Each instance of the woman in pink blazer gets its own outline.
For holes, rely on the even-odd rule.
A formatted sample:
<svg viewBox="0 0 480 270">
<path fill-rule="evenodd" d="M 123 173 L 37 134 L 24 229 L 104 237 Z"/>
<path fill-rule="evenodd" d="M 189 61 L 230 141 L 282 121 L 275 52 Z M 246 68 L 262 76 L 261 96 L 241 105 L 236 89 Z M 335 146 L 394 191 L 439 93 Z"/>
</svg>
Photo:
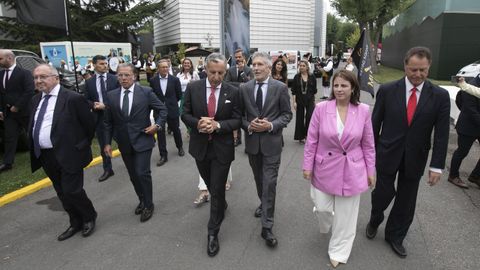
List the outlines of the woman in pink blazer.
<svg viewBox="0 0 480 270">
<path fill-rule="evenodd" d="M 318 217 L 321 233 L 328 233 L 331 227 L 332 232 L 328 251 L 331 263 L 335 267 L 340 263 L 346 263 L 350 254 L 355 236 L 360 197 L 361 193 L 374 185 L 375 159 L 374 139 L 369 106 L 359 102 L 360 93 L 358 81 L 352 72 L 345 70 L 341 70 L 333 76 L 333 90 L 329 100 L 316 105 L 311 121 L 304 151 L 303 174 L 304 178 L 311 181 L 311 197 L 314 203 L 314 212 Z"/>
</svg>

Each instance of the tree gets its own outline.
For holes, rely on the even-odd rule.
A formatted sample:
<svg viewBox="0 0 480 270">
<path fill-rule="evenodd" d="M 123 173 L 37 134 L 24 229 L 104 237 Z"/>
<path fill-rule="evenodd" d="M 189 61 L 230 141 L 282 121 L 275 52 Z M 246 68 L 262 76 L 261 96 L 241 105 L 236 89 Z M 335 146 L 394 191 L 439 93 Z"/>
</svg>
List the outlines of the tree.
<svg viewBox="0 0 480 270">
<path fill-rule="evenodd" d="M 149 0 L 67 0 L 69 6 L 71 35 L 73 40 L 78 41 L 119 42 L 130 42 L 136 40 L 136 34 L 138 30 L 143 28 L 152 18 L 160 16 L 165 4 L 165 0 L 159 1 Z M 7 46 L 13 48 L 22 48 L 36 46 L 38 49 L 38 43 L 44 41 L 66 40 L 66 34 L 64 30 L 35 25 L 25 25 L 18 22 L 16 18 L 2 18 L 0 21 L 0 31 L 17 41 L 7 42 Z M 0 3 L 15 8 L 15 0 L 0 0 Z"/>
<path fill-rule="evenodd" d="M 347 47 L 354 48 L 358 41 L 359 41 L 361 33 L 359 28 L 356 28 L 353 33 L 351 33 L 347 38 L 347 42 L 346 40 Z"/>
<path fill-rule="evenodd" d="M 332 6 L 337 10 L 339 14 L 355 21 L 359 24 L 360 29 L 367 28 L 371 34 L 370 38 L 374 40 L 373 44 L 374 44 L 373 52 L 371 53 L 372 61 L 373 63 L 376 55 L 379 38 L 383 28 L 383 25 L 397 15 L 403 10 L 414 2 L 416 0 L 332 0 Z M 377 67 L 373 66 L 374 70 Z"/>
<path fill-rule="evenodd" d="M 344 45 L 347 41 L 347 37 L 349 37 L 355 30 L 358 26 L 357 24 L 350 22 L 346 22 L 339 19 L 332 14 L 327 14 L 327 44 L 335 44 L 335 48 L 339 50 L 344 50 Z M 334 54 L 336 52 L 331 52 Z"/>
<path fill-rule="evenodd" d="M 186 48 L 185 44 L 181 43 L 179 43 L 178 46 L 177 58 L 181 61 L 185 58 Z"/>
</svg>

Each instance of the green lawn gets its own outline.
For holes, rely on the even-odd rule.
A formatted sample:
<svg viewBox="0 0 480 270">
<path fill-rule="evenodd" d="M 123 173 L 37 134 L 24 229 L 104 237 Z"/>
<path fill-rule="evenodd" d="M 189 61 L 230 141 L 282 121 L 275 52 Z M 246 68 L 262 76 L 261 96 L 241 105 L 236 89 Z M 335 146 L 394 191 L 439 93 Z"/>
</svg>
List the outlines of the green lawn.
<svg viewBox="0 0 480 270">
<path fill-rule="evenodd" d="M 13 169 L 0 174 L 0 196 L 2 196 L 25 186 L 29 185 L 46 177 L 46 176 L 42 168 L 38 170 L 32 174 L 31 170 L 30 161 L 30 156 L 28 151 L 24 152 L 17 152 Z M 92 147 L 93 157 L 100 156 L 100 151 L 97 140 L 95 138 L 92 142 Z M 115 150 L 118 146 L 113 141 L 112 146 Z M 3 152 L 2 155 L 0 158 L 3 158 Z"/>
<path fill-rule="evenodd" d="M 378 73 L 377 73 L 373 75 L 376 81 L 380 83 L 380 84 L 400 79 L 404 76 L 404 71 L 402 70 L 397 69 L 384 66 L 378 66 Z M 429 79 L 429 80 L 435 84 L 440 85 L 454 85 L 449 81 L 445 81 Z"/>
</svg>

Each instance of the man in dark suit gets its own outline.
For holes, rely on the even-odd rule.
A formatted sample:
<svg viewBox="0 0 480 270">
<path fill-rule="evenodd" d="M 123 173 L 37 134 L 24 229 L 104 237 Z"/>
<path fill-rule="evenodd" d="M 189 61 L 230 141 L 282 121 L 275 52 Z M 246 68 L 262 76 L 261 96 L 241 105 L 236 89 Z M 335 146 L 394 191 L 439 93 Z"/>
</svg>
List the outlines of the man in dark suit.
<svg viewBox="0 0 480 270">
<path fill-rule="evenodd" d="M 276 191 L 277 177 L 281 159 L 282 145 L 282 132 L 292 118 L 292 113 L 290 105 L 290 99 L 287 86 L 285 84 L 271 78 L 270 73 L 272 64 L 270 56 L 266 53 L 262 52 L 256 52 L 252 57 L 253 60 L 252 65 L 255 79 L 248 82 L 240 86 L 240 93 L 243 116 L 242 127 L 247 133 L 245 137 L 246 146 L 245 150 L 248 155 L 250 165 L 252 169 L 257 189 L 257 193 L 261 203 L 255 211 L 254 216 L 261 217 L 262 227 L 261 236 L 265 239 L 267 246 L 274 247 L 277 245 L 277 240 L 272 231 L 274 220 L 274 214 Z"/>
<path fill-rule="evenodd" d="M 229 68 L 225 77 L 225 81 L 229 82 L 238 88 L 241 84 L 250 81 L 254 76 L 252 69 L 247 66 L 245 56 L 243 50 L 239 48 L 234 53 L 235 61 L 236 65 Z M 237 129 L 239 130 L 233 135 L 236 136 L 235 145 L 236 147 L 242 143 L 242 136 L 241 129 Z"/>
<path fill-rule="evenodd" d="M 466 92 L 462 92 L 461 96 L 462 102 L 461 111 L 456 124 L 456 128 L 458 136 L 458 147 L 455 151 L 452 156 L 448 181 L 462 188 L 468 189 L 468 184 L 459 177 L 459 169 L 463 160 L 468 154 L 475 140 L 480 141 L 480 99 Z M 480 159 L 468 178 L 470 182 L 475 183 L 480 186 Z M 480 75 L 473 79 L 470 83 L 471 84 L 478 87 L 480 86 Z"/>
<path fill-rule="evenodd" d="M 181 85 L 178 78 L 168 74 L 169 65 L 167 60 L 162 59 L 157 63 L 158 76 L 153 77 L 150 81 L 150 85 L 156 95 L 166 106 L 168 111 L 167 118 L 167 122 L 168 126 L 173 133 L 176 147 L 177 147 L 179 156 L 184 156 L 182 137 L 179 126 L 179 111 L 178 102 L 182 97 Z M 168 160 L 168 155 L 165 132 L 165 128 L 163 125 L 157 133 L 158 145 L 160 155 L 160 159 L 157 164 L 157 166 L 163 166 Z"/>
<path fill-rule="evenodd" d="M 28 122 L 29 114 L 28 104 L 34 93 L 34 85 L 32 76 L 30 72 L 17 66 L 16 67 L 15 56 L 11 50 L 0 50 L 0 67 L 4 69 L 0 73 L 0 121 L 4 121 L 4 127 L 5 131 L 3 164 L 0 164 L 0 173 L 11 169 L 13 165 L 17 146 L 18 138 L 22 130 L 26 130 Z"/>
<path fill-rule="evenodd" d="M 404 61 L 405 78 L 383 85 L 378 90 L 372 118 L 376 147 L 376 155 L 377 181 L 376 186 L 372 193 L 372 207 L 370 220 L 367 226 L 366 234 L 369 239 L 374 238 L 378 227 L 384 219 L 384 212 L 394 198 L 395 200 L 385 228 L 385 239 L 396 254 L 403 258 L 407 256 L 403 241 L 413 220 L 419 183 L 424 172 L 431 145 L 432 130 L 434 132 L 433 147 L 427 183 L 432 187 L 439 181 L 444 167 L 448 144 L 450 103 L 449 95 L 447 91 L 433 84 L 427 80 L 428 72 L 432 61 L 430 50 L 424 47 L 414 47 L 407 52 Z M 395 190 L 395 182 L 398 173 L 397 187 Z"/>
<path fill-rule="evenodd" d="M 240 125 L 240 113 L 238 105 L 237 90 L 232 86 L 222 81 L 226 71 L 226 59 L 222 54 L 212 53 L 206 59 L 207 79 L 193 81 L 187 86 L 182 116 L 182 120 L 191 130 L 190 136 L 189 153 L 195 158 L 198 170 L 205 182 L 211 197 L 210 218 L 208 224 L 208 239 L 207 252 L 209 256 L 215 256 L 219 250 L 218 235 L 227 205 L 225 198 L 225 186 L 231 162 L 234 161 L 233 130 L 238 129 Z"/>
<path fill-rule="evenodd" d="M 153 135 L 164 125 L 167 114 L 167 110 L 165 106 L 150 89 L 141 86 L 135 83 L 135 67 L 131 64 L 120 64 L 117 70 L 117 74 L 121 87 L 107 93 L 109 104 L 106 109 L 105 114 L 105 138 L 106 144 L 104 150 L 107 155 L 111 157 L 112 153 L 111 144 L 112 136 L 117 143 L 135 191 L 140 201 L 134 212 L 137 215 L 141 215 L 140 220 L 142 222 L 149 220 L 153 214 L 154 209 L 154 205 L 152 201 L 152 180 L 150 166 L 150 161 L 152 152 L 155 142 Z M 151 110 L 158 111 L 155 124 L 151 124 L 150 117 Z"/>
<path fill-rule="evenodd" d="M 109 103 L 107 93 L 108 92 L 119 87 L 118 81 L 115 75 L 108 73 L 108 63 L 106 57 L 101 55 L 95 55 L 92 60 L 94 67 L 95 75 L 85 82 L 85 95 L 91 106 L 91 107 L 95 114 L 96 118 L 96 134 L 101 151 L 104 172 L 98 179 L 99 182 L 106 181 L 109 177 L 114 175 L 112 168 L 111 158 L 105 154 L 103 150 L 105 146 L 104 119 L 104 112 Z"/>
<path fill-rule="evenodd" d="M 29 125 L 29 133 L 31 164 L 32 172 L 42 167 L 52 182 L 57 195 L 70 218 L 70 227 L 57 237 L 59 241 L 66 240 L 81 230 L 84 237 L 91 235 L 94 231 L 97 214 L 83 187 L 83 169 L 92 161 L 91 142 L 94 135 L 94 121 L 88 102 L 83 96 L 60 86 L 58 73 L 56 69 L 46 64 L 42 64 L 35 68 L 33 74 L 36 89 L 40 91 L 31 101 L 31 113 Z"/>
</svg>

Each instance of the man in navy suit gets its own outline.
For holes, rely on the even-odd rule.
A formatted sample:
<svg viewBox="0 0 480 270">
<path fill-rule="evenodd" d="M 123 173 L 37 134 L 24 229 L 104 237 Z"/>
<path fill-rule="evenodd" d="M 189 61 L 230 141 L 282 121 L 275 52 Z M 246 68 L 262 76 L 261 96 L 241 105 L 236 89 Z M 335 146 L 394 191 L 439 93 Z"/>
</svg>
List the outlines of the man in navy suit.
<svg viewBox="0 0 480 270">
<path fill-rule="evenodd" d="M 182 137 L 179 127 L 179 111 L 178 102 L 182 97 L 181 84 L 178 78 L 169 74 L 169 65 L 167 60 L 161 59 L 158 63 L 157 68 L 158 72 L 158 76 L 153 77 L 150 81 L 150 85 L 157 96 L 166 106 L 168 111 L 167 118 L 168 127 L 172 131 L 179 156 L 184 156 Z M 162 127 L 157 133 L 159 153 L 160 153 L 160 159 L 157 164 L 157 166 L 163 166 L 168 160 L 168 153 L 166 145 L 165 127 Z"/>
<path fill-rule="evenodd" d="M 402 258 L 407 256 L 403 242 L 414 217 L 418 187 L 426 165 L 431 147 L 432 151 L 427 183 L 431 186 L 435 185 L 440 179 L 442 171 L 445 165 L 448 143 L 450 116 L 450 99 L 447 91 L 433 84 L 427 80 L 428 73 L 432 60 L 430 50 L 424 47 L 414 47 L 407 52 L 404 61 L 405 77 L 397 81 L 381 85 L 377 93 L 376 100 L 372 115 L 372 121 L 376 146 L 377 178 L 376 186 L 372 193 L 372 206 L 370 220 L 366 229 L 366 238 L 373 239 L 377 233 L 377 229 L 384 219 L 384 212 L 394 199 L 394 203 L 385 228 L 385 239 L 390 245 L 393 251 Z M 434 135 L 432 148 L 432 131 Z"/>
<path fill-rule="evenodd" d="M 18 138 L 23 128 L 26 129 L 29 116 L 29 110 L 28 105 L 30 100 L 34 93 L 34 85 L 32 76 L 30 72 L 17 66 L 16 67 L 15 56 L 11 50 L 0 50 L 0 67 L 4 69 L 0 73 L 0 121 L 4 121 L 5 136 L 4 143 L 5 148 L 3 164 L 0 164 L 0 173 L 11 169 L 14 161 L 17 145 Z"/>
<path fill-rule="evenodd" d="M 95 55 L 92 60 L 94 67 L 95 75 L 86 81 L 85 88 L 85 95 L 91 106 L 96 116 L 96 134 L 101 151 L 101 157 L 102 155 L 104 173 L 99 177 L 98 181 L 101 182 L 107 180 L 110 176 L 114 175 L 112 168 L 111 158 L 104 153 L 103 149 L 105 146 L 104 119 L 104 112 L 109 103 L 108 99 L 107 92 L 120 87 L 116 77 L 108 72 L 108 65 L 106 57 L 101 55 Z"/>
<path fill-rule="evenodd" d="M 106 144 L 104 150 L 109 157 L 112 154 L 111 143 L 113 137 L 117 143 L 132 183 L 140 202 L 134 211 L 136 215 L 141 215 L 140 220 L 142 222 L 149 220 L 153 214 L 154 209 L 154 205 L 152 201 L 152 179 L 151 175 L 150 162 L 152 150 L 155 144 L 154 135 L 165 123 L 167 110 L 165 106 L 150 89 L 141 86 L 135 83 L 135 67 L 131 64 L 120 64 L 117 70 L 117 74 L 121 87 L 107 93 L 110 104 L 106 107 L 105 118 L 105 136 Z M 156 116 L 155 123 L 151 125 L 150 114 L 152 110 L 157 111 Z"/>
<path fill-rule="evenodd" d="M 80 230 L 85 238 L 93 233 L 97 214 L 83 187 L 84 179 L 83 169 L 92 161 L 91 142 L 93 138 L 95 126 L 88 102 L 85 97 L 60 86 L 58 73 L 55 68 L 47 64 L 41 64 L 33 72 L 36 89 L 40 92 L 31 99 L 31 114 L 29 124 L 29 134 L 31 166 L 33 172 L 42 167 L 50 179 L 63 207 L 69 216 L 70 224 L 69 228 L 57 237 L 61 242 L 71 237 Z"/>
</svg>

